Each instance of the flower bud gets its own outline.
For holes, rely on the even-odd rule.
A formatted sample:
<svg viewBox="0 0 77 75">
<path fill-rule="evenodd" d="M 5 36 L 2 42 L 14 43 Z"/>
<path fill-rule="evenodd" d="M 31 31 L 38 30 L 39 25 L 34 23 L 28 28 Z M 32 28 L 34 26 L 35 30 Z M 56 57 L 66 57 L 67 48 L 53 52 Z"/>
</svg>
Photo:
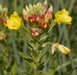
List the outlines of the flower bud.
<svg viewBox="0 0 77 75">
<path fill-rule="evenodd" d="M 33 36 L 38 36 L 40 34 L 40 30 L 37 28 L 32 28 L 31 33 Z"/>
<path fill-rule="evenodd" d="M 3 20 L 3 25 L 4 27 L 7 23 L 6 19 L 4 22 Z"/>
<path fill-rule="evenodd" d="M 0 37 L 0 41 L 3 40 L 3 36 L 1 34 Z"/>
<path fill-rule="evenodd" d="M 35 16 L 32 14 L 30 14 L 32 15 L 28 17 L 30 23 L 34 23 L 36 20 Z"/>
<path fill-rule="evenodd" d="M 48 17 L 50 21 L 51 18 L 52 20 L 52 15 L 53 9 L 52 5 L 51 5 L 47 12 L 45 16 L 45 18 Z"/>
<path fill-rule="evenodd" d="M 49 27 L 49 23 L 44 22 L 44 23 L 41 24 L 41 28 L 46 29 Z"/>
<path fill-rule="evenodd" d="M 44 20 L 44 14 L 40 15 L 42 14 L 38 14 L 36 18 L 36 20 L 38 23 L 42 23 Z"/>
<path fill-rule="evenodd" d="M 7 13 L 5 11 L 4 15 L 5 19 L 7 17 Z"/>
<path fill-rule="evenodd" d="M 23 8 L 23 12 L 24 20 L 27 21 L 28 21 L 28 15 L 26 10 L 24 9 Z"/>
<path fill-rule="evenodd" d="M 47 6 L 48 8 L 47 4 L 47 0 L 45 0 L 44 5 L 45 10 L 47 10 Z"/>
<path fill-rule="evenodd" d="M 4 22 L 3 21 L 3 18 L 0 17 L 0 23 Z"/>
</svg>

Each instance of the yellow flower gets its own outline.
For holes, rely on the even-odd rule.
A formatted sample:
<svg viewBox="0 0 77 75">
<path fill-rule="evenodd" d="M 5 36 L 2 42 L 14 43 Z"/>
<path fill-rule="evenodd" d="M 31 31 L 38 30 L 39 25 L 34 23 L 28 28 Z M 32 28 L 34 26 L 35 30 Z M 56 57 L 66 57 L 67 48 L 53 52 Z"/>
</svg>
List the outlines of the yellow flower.
<svg viewBox="0 0 77 75">
<path fill-rule="evenodd" d="M 54 54 L 54 51 L 56 47 L 60 52 L 64 54 L 68 54 L 69 51 L 70 53 L 70 49 L 69 49 L 66 47 L 60 44 L 56 43 L 57 44 L 53 44 L 52 47 L 52 54 Z"/>
<path fill-rule="evenodd" d="M 18 29 L 23 28 L 24 25 L 23 24 L 22 20 L 15 11 L 14 13 L 13 11 L 13 13 L 7 21 L 7 22 L 6 26 L 10 29 Z"/>
<path fill-rule="evenodd" d="M 55 16 L 55 20 L 54 21 L 60 25 L 60 23 L 68 24 L 72 24 L 71 23 L 72 18 L 67 14 L 70 12 L 66 11 L 65 7 L 62 11 L 60 11 L 56 12 Z"/>
</svg>

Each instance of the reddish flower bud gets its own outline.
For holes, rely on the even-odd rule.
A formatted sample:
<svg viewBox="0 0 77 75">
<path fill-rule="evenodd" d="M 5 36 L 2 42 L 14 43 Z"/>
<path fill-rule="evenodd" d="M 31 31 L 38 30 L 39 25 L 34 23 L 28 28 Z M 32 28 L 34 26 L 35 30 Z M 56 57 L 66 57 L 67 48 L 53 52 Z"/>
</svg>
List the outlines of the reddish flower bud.
<svg viewBox="0 0 77 75">
<path fill-rule="evenodd" d="M 41 28 L 46 29 L 49 27 L 49 23 L 45 23 L 45 22 L 41 24 Z"/>
<path fill-rule="evenodd" d="M 4 27 L 7 23 L 6 19 L 3 23 L 3 25 Z"/>
<path fill-rule="evenodd" d="M 7 13 L 5 11 L 4 16 L 5 17 L 7 17 Z"/>
<path fill-rule="evenodd" d="M 42 23 L 44 20 L 44 14 L 40 15 L 42 14 L 38 14 L 36 18 L 36 20 L 38 23 Z"/>
<path fill-rule="evenodd" d="M 44 5 L 45 10 L 47 10 L 48 5 L 47 4 L 47 0 L 45 0 Z"/>
<path fill-rule="evenodd" d="M 28 17 L 30 23 L 34 23 L 36 20 L 35 16 L 32 14 L 30 14 L 32 15 Z"/>
<path fill-rule="evenodd" d="M 3 21 L 3 20 L 0 16 L 0 23 L 4 22 Z"/>
<path fill-rule="evenodd" d="M 1 34 L 0 37 L 0 41 L 3 40 L 3 36 Z"/>
<path fill-rule="evenodd" d="M 24 20 L 27 21 L 28 21 L 28 15 L 26 10 L 24 9 L 23 8 L 23 12 Z"/>
<path fill-rule="evenodd" d="M 49 21 L 52 17 L 53 8 L 52 5 L 51 6 L 48 10 L 45 16 L 45 18 L 48 17 L 49 19 Z"/>
<path fill-rule="evenodd" d="M 31 33 L 33 36 L 36 36 L 40 34 L 40 30 L 37 28 L 32 28 Z"/>
<path fill-rule="evenodd" d="M 27 21 L 28 21 L 28 16 L 26 15 L 24 15 L 24 20 Z"/>
</svg>

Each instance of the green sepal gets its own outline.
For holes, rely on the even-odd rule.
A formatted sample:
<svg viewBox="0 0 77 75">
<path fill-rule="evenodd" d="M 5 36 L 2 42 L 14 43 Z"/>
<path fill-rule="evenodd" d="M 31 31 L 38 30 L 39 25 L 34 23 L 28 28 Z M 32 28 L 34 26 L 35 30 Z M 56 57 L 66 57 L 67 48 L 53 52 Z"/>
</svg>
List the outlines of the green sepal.
<svg viewBox="0 0 77 75">
<path fill-rule="evenodd" d="M 54 75 L 55 71 L 56 71 L 57 67 L 58 64 L 56 64 L 51 70 L 50 69 L 46 75 Z"/>
<path fill-rule="evenodd" d="M 31 57 L 20 52 L 18 52 L 20 56 L 26 60 L 26 61 L 33 62 L 33 59 Z"/>
</svg>

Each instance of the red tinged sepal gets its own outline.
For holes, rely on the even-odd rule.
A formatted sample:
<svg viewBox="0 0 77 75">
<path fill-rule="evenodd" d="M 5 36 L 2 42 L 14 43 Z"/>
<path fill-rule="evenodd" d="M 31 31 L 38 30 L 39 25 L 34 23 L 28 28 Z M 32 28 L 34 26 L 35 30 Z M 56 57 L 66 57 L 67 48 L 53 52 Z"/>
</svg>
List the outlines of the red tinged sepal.
<svg viewBox="0 0 77 75">
<path fill-rule="evenodd" d="M 50 21 L 51 18 L 52 20 L 52 15 L 53 9 L 52 4 L 51 6 L 48 10 L 45 16 L 45 18 L 48 17 Z"/>
<path fill-rule="evenodd" d="M 1 19 L 0 17 L 0 23 L 4 22 L 3 21 L 2 17 Z"/>
<path fill-rule="evenodd" d="M 32 28 L 31 33 L 34 37 L 39 35 L 40 34 L 40 30 L 37 28 Z"/>
<path fill-rule="evenodd" d="M 7 17 L 7 13 L 5 11 L 4 15 L 5 19 Z"/>
<path fill-rule="evenodd" d="M 7 20 L 3 21 L 3 25 L 4 27 L 7 23 Z"/>
<path fill-rule="evenodd" d="M 45 23 L 45 22 L 41 24 L 41 28 L 46 29 L 49 27 L 49 23 Z"/>
<path fill-rule="evenodd" d="M 28 16 L 26 15 L 24 15 L 24 20 L 27 21 L 28 21 Z"/>
<path fill-rule="evenodd" d="M 45 10 L 47 10 L 48 5 L 47 4 L 47 0 L 45 0 L 44 5 Z"/>
<path fill-rule="evenodd" d="M 38 23 L 42 23 L 44 20 L 44 14 L 38 14 L 36 18 L 36 20 Z"/>
<path fill-rule="evenodd" d="M 32 14 L 30 14 L 32 15 L 28 17 L 30 23 L 34 23 L 36 20 L 35 16 Z"/>
</svg>

